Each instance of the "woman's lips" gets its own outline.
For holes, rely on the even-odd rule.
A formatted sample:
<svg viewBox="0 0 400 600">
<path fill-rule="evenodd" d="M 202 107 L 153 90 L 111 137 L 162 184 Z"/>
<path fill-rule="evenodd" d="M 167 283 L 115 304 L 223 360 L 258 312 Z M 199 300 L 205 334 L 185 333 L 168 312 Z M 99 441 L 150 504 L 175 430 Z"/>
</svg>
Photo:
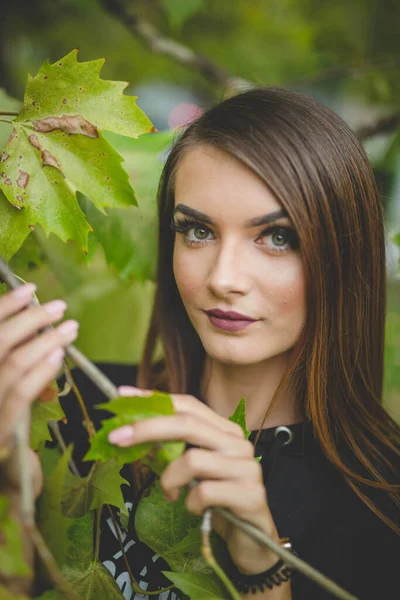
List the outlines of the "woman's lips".
<svg viewBox="0 0 400 600">
<path fill-rule="evenodd" d="M 229 331 L 238 331 L 246 328 L 256 321 L 254 320 L 227 319 L 227 318 L 218 317 L 209 313 L 207 313 L 210 322 L 215 326 L 221 329 Z"/>
</svg>

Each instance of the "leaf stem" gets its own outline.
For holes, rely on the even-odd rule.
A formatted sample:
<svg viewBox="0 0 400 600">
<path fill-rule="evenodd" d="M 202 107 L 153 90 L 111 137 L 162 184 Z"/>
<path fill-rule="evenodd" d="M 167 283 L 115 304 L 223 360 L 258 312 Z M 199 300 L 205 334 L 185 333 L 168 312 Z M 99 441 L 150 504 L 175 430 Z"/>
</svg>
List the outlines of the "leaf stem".
<svg viewBox="0 0 400 600">
<path fill-rule="evenodd" d="M 241 596 L 218 563 L 213 554 L 210 541 L 211 523 L 211 518 L 212 514 L 210 508 L 204 512 L 201 525 L 202 541 L 201 552 L 204 558 L 209 565 L 211 567 L 222 582 L 230 594 L 233 600 L 241 600 Z"/>
<path fill-rule="evenodd" d="M 0 119 L 0 123 L 1 122 L 9 124 L 13 124 L 11 123 L 13 122 L 5 119 Z"/>
<path fill-rule="evenodd" d="M 95 435 L 95 428 L 93 422 L 90 418 L 85 404 L 81 394 L 77 385 L 76 384 L 67 361 L 64 360 L 65 373 L 67 381 L 69 382 L 75 394 L 82 412 L 84 420 L 84 425 L 87 431 L 90 439 Z"/>
<path fill-rule="evenodd" d="M 101 505 L 96 511 L 95 537 L 95 539 L 94 560 L 97 561 L 99 557 L 100 540 L 101 530 L 100 526 L 101 524 L 101 516 L 102 510 L 104 505 Z"/>
<path fill-rule="evenodd" d="M 3 116 L 17 116 L 20 114 L 17 112 L 1 111 L 0 110 L 0 115 Z"/>
</svg>

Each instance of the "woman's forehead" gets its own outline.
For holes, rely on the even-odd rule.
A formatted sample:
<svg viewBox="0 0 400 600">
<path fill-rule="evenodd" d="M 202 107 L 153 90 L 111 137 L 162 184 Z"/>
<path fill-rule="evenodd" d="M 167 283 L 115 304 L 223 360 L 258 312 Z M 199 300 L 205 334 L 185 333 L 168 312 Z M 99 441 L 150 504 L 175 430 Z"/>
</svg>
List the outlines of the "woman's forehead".
<svg viewBox="0 0 400 600">
<path fill-rule="evenodd" d="M 282 206 L 268 188 L 263 180 L 248 167 L 237 158 L 217 148 L 203 145 L 188 150 L 182 158 L 176 173 L 175 188 L 175 207 L 181 204 L 208 215 L 211 219 L 216 220 L 222 215 L 237 216 L 246 222 L 271 212 L 279 210 Z"/>
</svg>

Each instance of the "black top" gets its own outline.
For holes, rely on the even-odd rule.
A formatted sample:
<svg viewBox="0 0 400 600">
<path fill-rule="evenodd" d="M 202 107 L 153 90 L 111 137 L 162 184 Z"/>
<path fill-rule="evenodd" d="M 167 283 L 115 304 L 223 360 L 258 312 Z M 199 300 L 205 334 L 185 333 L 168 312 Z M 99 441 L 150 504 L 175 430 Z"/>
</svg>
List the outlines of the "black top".
<svg viewBox="0 0 400 600">
<path fill-rule="evenodd" d="M 293 434 L 291 443 L 282 447 L 275 458 L 271 456 L 270 449 L 276 455 L 275 428 L 264 429 L 255 450 L 255 456 L 261 456 L 269 507 L 280 536 L 289 537 L 299 556 L 362 600 L 377 600 L 397 596 L 399 587 L 398 570 L 400 566 L 400 538 L 369 509 L 347 485 L 340 474 L 325 458 L 315 438 L 310 424 L 299 423 L 288 427 Z M 175 600 L 181 598 L 179 590 L 171 590 L 156 596 L 133 593 L 110 515 L 103 511 L 102 532 L 100 546 L 100 559 L 113 575 L 126 600 Z M 160 572 L 168 569 L 167 564 L 139 540 L 135 534 L 122 529 L 123 544 L 134 576 L 143 589 L 156 590 L 171 584 Z M 82 475 L 87 473 L 90 463 L 81 461 L 89 446 L 75 395 L 71 392 L 60 400 L 68 419 L 68 424 L 60 423 L 61 431 L 66 443 L 74 442 L 74 458 Z M 73 374 L 96 427 L 110 414 L 104 411 L 93 409 L 93 405 L 106 401 L 105 397 L 79 369 L 74 369 Z M 292 600 L 327 600 L 334 597 L 300 573 L 293 572 Z M 136 366 L 100 363 L 99 368 L 117 385 L 136 385 Z M 131 487 L 122 486 L 127 509 L 134 515 L 135 507 Z M 390 517 L 399 523 L 400 516 L 390 507 Z M 125 468 L 121 474 L 129 480 L 130 472 Z M 250 439 L 254 439 L 256 432 L 252 432 Z M 63 385 L 64 379 L 60 379 L 59 384 Z"/>
</svg>

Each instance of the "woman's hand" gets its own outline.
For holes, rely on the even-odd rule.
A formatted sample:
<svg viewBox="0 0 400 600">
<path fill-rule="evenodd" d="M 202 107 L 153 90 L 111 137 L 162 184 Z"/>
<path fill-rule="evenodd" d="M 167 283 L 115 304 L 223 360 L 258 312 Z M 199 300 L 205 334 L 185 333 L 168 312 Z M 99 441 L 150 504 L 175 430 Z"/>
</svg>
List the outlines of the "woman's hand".
<svg viewBox="0 0 400 600">
<path fill-rule="evenodd" d="M 55 378 L 62 362 L 64 354 L 64 347 L 68 345 L 77 337 L 78 325 L 75 321 L 67 321 L 56 329 L 52 329 L 37 335 L 42 328 L 61 319 L 66 309 L 65 301 L 57 300 L 42 306 L 27 307 L 36 288 L 31 283 L 20 287 L 0 297 L 0 477 L 3 486 L 18 487 L 18 469 L 15 469 L 13 433 L 17 424 L 24 412 Z M 30 456 L 36 496 L 41 492 L 41 473 L 36 454 L 31 451 Z"/>
<path fill-rule="evenodd" d="M 220 416 L 194 397 L 180 394 L 171 394 L 176 415 L 147 419 L 115 430 L 109 434 L 109 442 L 124 447 L 151 441 L 164 441 L 181 440 L 197 447 L 187 450 L 167 467 L 160 477 L 160 483 L 167 501 L 176 501 L 179 497 L 181 488 L 196 478 L 201 482 L 189 491 L 186 500 L 187 510 L 201 516 L 208 507 L 224 507 L 279 541 L 279 537 L 268 507 L 261 466 L 254 458 L 254 446 L 244 438 L 242 427 Z M 259 573 L 271 567 L 278 559 L 274 553 L 260 545 L 241 530 L 229 523 L 221 515 L 213 514 L 213 527 L 226 541 L 232 560 L 241 571 L 248 573 Z M 121 395 L 148 395 L 154 392 L 123 386 L 117 391 Z"/>
</svg>

